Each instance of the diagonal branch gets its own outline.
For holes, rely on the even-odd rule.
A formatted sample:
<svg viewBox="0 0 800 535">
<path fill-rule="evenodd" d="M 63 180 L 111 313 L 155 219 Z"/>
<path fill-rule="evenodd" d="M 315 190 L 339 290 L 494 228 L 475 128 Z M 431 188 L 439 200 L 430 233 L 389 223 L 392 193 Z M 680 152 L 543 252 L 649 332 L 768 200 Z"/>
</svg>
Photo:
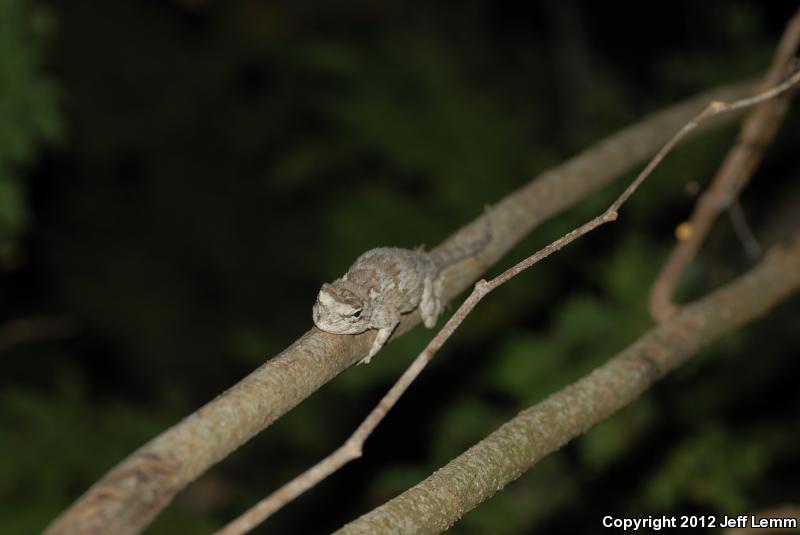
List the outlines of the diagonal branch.
<svg viewBox="0 0 800 535">
<path fill-rule="evenodd" d="M 477 282 L 473 291 L 350 437 L 341 447 L 318 463 L 264 499 L 219 531 L 216 535 L 240 535 L 249 531 L 275 512 L 346 464 L 362 455 L 363 447 L 365 441 L 444 344 L 469 314 L 486 295 L 520 273 L 574 241 L 602 225 L 616 220 L 621 207 L 681 140 L 704 122 L 716 115 L 759 104 L 782 94 L 800 82 L 800 69 L 794 75 L 779 85 L 754 96 L 729 103 L 715 101 L 685 125 L 662 147 L 645 167 L 611 205 L 601 214 L 553 242 L 489 281 L 481 280 Z"/>
<path fill-rule="evenodd" d="M 789 107 L 790 94 L 768 102 L 751 111 L 743 122 L 737 142 L 731 149 L 706 192 L 701 195 L 691 215 L 689 222 L 681 225 L 684 230 L 685 239 L 679 240 L 652 285 L 650 299 L 650 313 L 654 320 L 661 321 L 675 313 L 677 308 L 672 299 L 675 289 L 687 267 L 699 250 L 714 222 L 722 211 L 732 207 L 731 215 L 736 229 L 741 229 L 740 234 L 747 237 L 750 229 L 742 222 L 744 217 L 735 218 L 742 213 L 735 201 L 762 159 L 765 149 L 774 137 Z M 764 80 L 764 86 L 771 86 L 781 81 L 792 66 L 794 56 L 800 44 L 800 9 L 790 20 L 776 51 L 774 60 Z M 753 239 L 747 242 L 753 250 Z"/>
<path fill-rule="evenodd" d="M 729 332 L 762 316 L 800 289 L 800 234 L 789 247 L 772 251 L 757 267 L 733 282 L 683 309 L 674 316 L 653 328 L 625 350 L 586 376 L 519 414 L 481 441 L 415 486 L 342 528 L 337 535 L 347 535 L 391 533 L 397 535 L 440 532 L 446 530 L 467 513 L 525 472 L 546 456 L 635 400 L 659 379 L 680 365 L 702 348 Z"/>
<path fill-rule="evenodd" d="M 80 533 L 113 533 L 121 535 L 137 533 L 146 527 L 182 488 L 295 406 L 321 386 L 366 355 L 375 332 L 352 336 L 336 336 L 312 328 L 286 349 L 209 403 L 137 450 L 110 471 L 53 522 L 46 532 L 50 535 Z M 750 92 L 750 84 L 738 84 L 702 94 L 671 107 L 615 134 L 559 166 L 547 171 L 495 204 L 492 211 L 493 242 L 476 258 L 470 258 L 448 270 L 445 288 L 447 297 L 452 298 L 466 288 L 536 226 L 611 182 L 616 176 L 642 161 L 663 145 L 669 135 L 682 125 L 710 100 L 739 98 Z M 468 242 L 481 234 L 485 226 L 480 218 L 455 233 L 443 245 Z M 398 336 L 419 323 L 419 314 L 413 313 L 404 318 L 397 331 Z M 721 119 L 733 119 L 732 113 Z"/>
</svg>

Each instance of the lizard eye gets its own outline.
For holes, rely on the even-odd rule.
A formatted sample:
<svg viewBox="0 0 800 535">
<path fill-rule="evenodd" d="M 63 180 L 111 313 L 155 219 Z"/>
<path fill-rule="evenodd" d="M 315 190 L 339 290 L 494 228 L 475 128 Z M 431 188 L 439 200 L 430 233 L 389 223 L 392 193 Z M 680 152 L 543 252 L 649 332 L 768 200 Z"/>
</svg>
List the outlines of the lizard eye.
<svg viewBox="0 0 800 535">
<path fill-rule="evenodd" d="M 353 317 L 357 319 L 361 317 L 362 311 L 362 309 L 357 309 L 352 315 Z"/>
</svg>

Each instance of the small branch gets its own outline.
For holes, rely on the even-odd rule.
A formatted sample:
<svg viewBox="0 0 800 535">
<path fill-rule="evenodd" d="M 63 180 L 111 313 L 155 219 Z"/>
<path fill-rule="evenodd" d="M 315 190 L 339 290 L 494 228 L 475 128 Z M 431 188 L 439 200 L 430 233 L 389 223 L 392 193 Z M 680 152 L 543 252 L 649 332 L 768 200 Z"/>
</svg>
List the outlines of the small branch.
<svg viewBox="0 0 800 535">
<path fill-rule="evenodd" d="M 731 203 L 727 210 L 732 226 L 746 253 L 749 259 L 756 260 L 762 253 L 762 248 L 757 239 L 748 222 L 738 198 L 736 198 Z"/>
<path fill-rule="evenodd" d="M 652 286 L 650 297 L 650 312 L 655 321 L 662 321 L 676 312 L 677 307 L 672 300 L 676 287 L 686 269 L 696 255 L 715 220 L 722 211 L 728 209 L 749 180 L 763 157 L 765 149 L 774 137 L 789 107 L 789 98 L 787 96 L 764 104 L 750 112 L 743 123 L 738 140 L 728 153 L 723 163 L 707 190 L 698 200 L 688 222 L 680 225 L 688 231 L 685 239 L 678 241 Z M 778 47 L 772 65 L 765 78 L 764 86 L 772 86 L 781 81 L 792 68 L 793 58 L 800 44 L 800 9 L 788 23 Z"/>
<path fill-rule="evenodd" d="M 477 282 L 473 291 L 382 399 L 346 442 L 333 453 L 258 503 L 219 531 L 216 535 L 238 535 L 248 532 L 275 512 L 349 462 L 361 456 L 364 442 L 443 345 L 479 302 L 490 292 L 553 253 L 602 225 L 616 220 L 621 207 L 676 145 L 703 122 L 716 115 L 755 105 L 782 94 L 800 81 L 800 70 L 789 79 L 777 86 L 752 97 L 729 103 L 714 101 L 703 111 L 685 125 L 665 144 L 632 182 L 609 207 L 606 211 L 545 247 L 489 281 L 481 280 Z"/>
<path fill-rule="evenodd" d="M 342 528 L 336 535 L 380 534 L 407 535 L 423 533 L 438 533 L 449 528 L 464 515 L 521 475 L 545 457 L 634 401 L 659 379 L 685 362 L 699 350 L 727 333 L 768 313 L 772 308 L 800 290 L 800 234 L 789 247 L 772 251 L 754 269 L 706 297 L 685 307 L 676 315 L 651 329 L 630 346 L 587 375 L 541 402 L 524 410 L 478 443 L 418 484 Z"/>
<path fill-rule="evenodd" d="M 330 380 L 367 355 L 375 332 L 338 336 L 312 328 L 282 352 L 197 411 L 145 444 L 111 470 L 53 522 L 45 533 L 49 535 L 114 533 L 118 535 L 134 534 L 144 529 L 181 489 Z M 610 183 L 616 177 L 652 154 L 666 141 L 668 135 L 682 125 L 710 100 L 739 98 L 751 92 L 751 83 L 740 83 L 701 94 L 668 108 L 614 134 L 560 165 L 544 172 L 519 189 L 493 205 L 492 214 L 493 240 L 478 258 L 468 259 L 448 270 L 444 288 L 449 299 L 455 297 L 538 225 Z M 483 232 L 486 223 L 480 218 L 451 235 L 442 246 L 471 241 Z M 404 317 L 396 333 L 400 335 L 419 323 L 419 315 L 415 313 Z M 728 113 L 717 126 L 735 116 Z"/>
</svg>

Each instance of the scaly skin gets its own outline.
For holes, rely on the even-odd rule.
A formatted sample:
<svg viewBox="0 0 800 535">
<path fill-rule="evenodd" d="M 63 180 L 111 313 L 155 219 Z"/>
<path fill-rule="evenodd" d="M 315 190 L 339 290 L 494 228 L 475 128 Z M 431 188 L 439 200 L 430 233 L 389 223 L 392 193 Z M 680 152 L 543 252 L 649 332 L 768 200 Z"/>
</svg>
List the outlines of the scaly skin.
<svg viewBox="0 0 800 535">
<path fill-rule="evenodd" d="M 401 315 L 419 309 L 424 325 L 431 329 L 444 307 L 445 299 L 440 274 L 448 267 L 467 257 L 476 255 L 490 242 L 491 236 L 487 229 L 486 236 L 473 244 L 448 250 L 429 252 L 397 248 L 377 248 L 366 252 L 357 259 L 344 276 L 329 284 L 323 284 L 313 308 L 313 319 L 316 326 L 321 330 L 335 334 L 358 334 L 374 328 L 378 331 L 369 353 L 360 363 L 368 363 L 387 341 L 400 321 Z"/>
</svg>

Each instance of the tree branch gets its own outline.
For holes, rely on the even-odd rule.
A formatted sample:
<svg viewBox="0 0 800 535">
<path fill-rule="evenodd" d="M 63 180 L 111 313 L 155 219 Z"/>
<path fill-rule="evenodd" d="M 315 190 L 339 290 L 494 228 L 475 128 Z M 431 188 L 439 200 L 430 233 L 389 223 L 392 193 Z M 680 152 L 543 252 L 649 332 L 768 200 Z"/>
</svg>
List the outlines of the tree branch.
<svg viewBox="0 0 800 535">
<path fill-rule="evenodd" d="M 744 121 L 736 144 L 732 147 L 706 192 L 702 194 L 695 206 L 688 223 L 681 224 L 686 238 L 677 243 L 652 285 L 650 297 L 650 313 L 654 320 L 661 321 L 675 313 L 677 307 L 672 300 L 675 289 L 688 265 L 696 255 L 719 214 L 731 206 L 758 166 L 768 145 L 774 137 L 789 107 L 790 94 L 764 103 L 750 112 Z M 800 10 L 790 19 L 775 53 L 775 57 L 763 83 L 767 87 L 778 84 L 792 68 L 793 59 L 800 43 Z M 742 228 L 741 222 L 734 217 L 742 213 L 735 208 L 732 217 L 737 229 Z"/>
<path fill-rule="evenodd" d="M 209 403 L 137 450 L 109 472 L 54 521 L 45 534 L 99 533 L 132 534 L 143 530 L 182 488 L 345 369 L 366 356 L 375 332 L 358 335 L 334 335 L 312 328 L 285 350 Z M 738 84 L 702 94 L 658 113 L 613 135 L 563 164 L 544 173 L 494 205 L 492 211 L 493 240 L 479 256 L 466 259 L 447 271 L 445 293 L 450 299 L 465 289 L 534 227 L 612 181 L 617 176 L 655 152 L 668 138 L 710 100 L 733 100 L 750 92 L 750 84 Z M 483 233 L 484 224 L 482 216 L 455 233 L 440 246 L 472 241 Z M 418 312 L 404 317 L 395 335 L 400 335 L 419 323 Z M 734 114 L 727 114 L 721 121 L 731 120 Z"/>
<path fill-rule="evenodd" d="M 680 365 L 702 348 L 727 333 L 764 315 L 781 302 L 800 289 L 800 234 L 788 248 L 772 250 L 756 268 L 705 298 L 687 306 L 674 316 L 652 329 L 633 344 L 599 368 L 540 403 L 525 410 L 480 442 L 414 487 L 342 528 L 337 535 L 393 533 L 398 534 L 438 533 L 450 527 L 465 514 L 521 475 L 546 456 L 635 400 L 655 382 Z"/>
<path fill-rule="evenodd" d="M 800 70 L 795 75 L 778 86 L 752 97 L 729 103 L 715 101 L 685 125 L 662 147 L 645 167 L 604 212 L 577 228 L 571 231 L 489 281 L 479 280 L 473 291 L 351 436 L 340 448 L 257 504 L 219 531 L 216 535 L 241 535 L 261 523 L 273 513 L 350 461 L 361 456 L 364 442 L 384 418 L 411 384 L 479 302 L 490 292 L 547 257 L 602 225 L 616 220 L 621 207 L 681 140 L 704 122 L 717 115 L 747 106 L 752 106 L 779 95 L 800 81 Z"/>
</svg>

